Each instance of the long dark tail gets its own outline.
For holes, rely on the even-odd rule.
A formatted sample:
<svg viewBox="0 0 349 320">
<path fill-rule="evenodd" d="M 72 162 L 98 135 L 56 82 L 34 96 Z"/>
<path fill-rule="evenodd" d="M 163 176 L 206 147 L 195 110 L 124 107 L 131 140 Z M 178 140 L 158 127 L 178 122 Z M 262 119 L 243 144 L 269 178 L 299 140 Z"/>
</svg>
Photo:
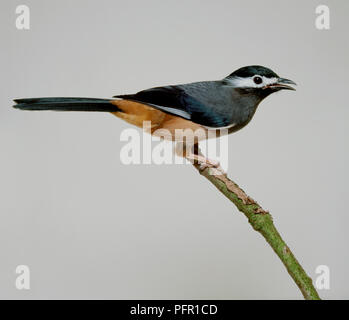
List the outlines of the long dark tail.
<svg viewBox="0 0 349 320">
<path fill-rule="evenodd" d="M 51 98 L 38 98 L 16 99 L 13 101 L 17 103 L 13 107 L 18 109 L 25 110 L 43 110 L 66 111 L 85 111 L 108 112 L 113 112 L 120 111 L 115 104 L 112 104 L 112 99 L 85 98 L 65 97 L 53 97 Z"/>
</svg>

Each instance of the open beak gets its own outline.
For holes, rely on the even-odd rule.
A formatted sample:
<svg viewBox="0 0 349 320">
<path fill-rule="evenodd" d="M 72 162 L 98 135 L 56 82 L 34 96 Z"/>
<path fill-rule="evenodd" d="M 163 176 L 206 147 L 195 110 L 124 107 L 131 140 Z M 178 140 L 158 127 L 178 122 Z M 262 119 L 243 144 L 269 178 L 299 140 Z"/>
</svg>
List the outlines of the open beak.
<svg viewBox="0 0 349 320">
<path fill-rule="evenodd" d="M 296 90 L 295 88 L 290 85 L 295 85 L 297 84 L 293 81 L 288 79 L 282 78 L 278 78 L 277 82 L 268 86 L 271 88 L 276 88 L 290 90 Z"/>
</svg>

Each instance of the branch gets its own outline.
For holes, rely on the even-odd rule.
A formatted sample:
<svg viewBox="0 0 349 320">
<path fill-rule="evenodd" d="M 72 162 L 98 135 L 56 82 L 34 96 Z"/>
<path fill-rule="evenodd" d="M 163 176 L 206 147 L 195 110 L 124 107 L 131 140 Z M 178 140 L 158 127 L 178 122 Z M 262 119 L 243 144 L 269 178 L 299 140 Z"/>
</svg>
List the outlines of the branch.
<svg viewBox="0 0 349 320">
<path fill-rule="evenodd" d="M 263 236 L 281 260 L 288 272 L 299 288 L 306 300 L 320 300 L 320 298 L 312 283 L 311 279 L 306 273 L 293 254 L 290 249 L 280 235 L 274 225 L 272 217 L 269 212 L 265 211 L 260 205 L 246 194 L 237 184 L 232 181 L 225 175 L 215 175 L 214 168 L 207 168 L 202 171 L 197 163 L 193 163 L 194 167 L 233 203 L 247 218 L 252 227 Z"/>
</svg>

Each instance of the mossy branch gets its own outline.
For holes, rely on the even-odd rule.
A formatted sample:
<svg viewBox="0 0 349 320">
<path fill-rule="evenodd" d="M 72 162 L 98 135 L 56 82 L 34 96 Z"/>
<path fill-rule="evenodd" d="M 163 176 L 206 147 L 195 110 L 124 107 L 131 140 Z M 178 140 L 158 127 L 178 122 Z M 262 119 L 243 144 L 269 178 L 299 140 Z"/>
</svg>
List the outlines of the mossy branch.
<svg viewBox="0 0 349 320">
<path fill-rule="evenodd" d="M 320 300 L 320 298 L 312 283 L 311 279 L 306 273 L 293 254 L 290 249 L 282 238 L 274 225 L 272 217 L 269 212 L 265 211 L 258 203 L 251 198 L 235 183 L 226 176 L 222 174 L 216 175 L 217 171 L 212 168 L 207 168 L 204 170 L 200 170 L 199 165 L 194 163 L 195 168 L 232 202 L 247 218 L 252 227 L 263 236 L 281 260 L 288 272 L 299 288 L 306 300 Z"/>
</svg>

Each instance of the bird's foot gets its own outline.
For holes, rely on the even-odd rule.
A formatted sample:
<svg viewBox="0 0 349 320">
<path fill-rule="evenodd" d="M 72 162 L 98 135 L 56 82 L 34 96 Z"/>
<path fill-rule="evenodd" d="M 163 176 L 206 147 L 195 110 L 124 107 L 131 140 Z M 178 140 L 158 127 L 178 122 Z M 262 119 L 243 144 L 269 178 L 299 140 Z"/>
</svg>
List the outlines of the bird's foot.
<svg viewBox="0 0 349 320">
<path fill-rule="evenodd" d="M 187 155 L 186 158 L 188 160 L 199 165 L 199 171 L 202 173 L 205 169 L 209 168 L 209 174 L 212 175 L 226 175 L 226 173 L 221 167 L 219 162 L 214 160 L 209 159 L 200 154 L 190 153 L 192 154 Z"/>
<path fill-rule="evenodd" d="M 205 158 L 203 162 L 199 161 L 199 168 L 200 172 L 203 172 L 206 168 L 212 169 L 208 172 L 212 175 L 226 175 L 226 172 L 223 170 L 218 161 L 212 160 Z"/>
</svg>

